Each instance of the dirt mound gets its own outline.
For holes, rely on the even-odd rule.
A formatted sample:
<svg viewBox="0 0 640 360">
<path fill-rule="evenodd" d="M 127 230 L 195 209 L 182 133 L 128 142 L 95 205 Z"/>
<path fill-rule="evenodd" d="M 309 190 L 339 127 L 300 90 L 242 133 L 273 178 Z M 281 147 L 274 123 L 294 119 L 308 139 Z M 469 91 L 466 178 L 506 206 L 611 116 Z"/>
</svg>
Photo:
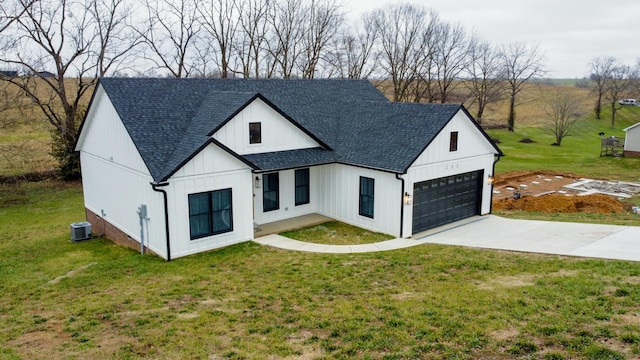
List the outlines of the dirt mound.
<svg viewBox="0 0 640 360">
<path fill-rule="evenodd" d="M 515 199 L 509 198 L 496 200 L 493 204 L 493 209 L 501 211 L 513 211 L 518 210 L 536 212 L 559 213 L 573 213 L 577 212 L 594 213 L 617 213 L 624 212 L 628 210 L 626 205 L 615 198 L 606 195 L 596 194 L 581 196 L 568 196 L 557 194 L 552 194 L 536 197 L 527 196 L 520 199 Z"/>
<path fill-rule="evenodd" d="M 564 187 L 579 180 L 579 177 L 572 174 L 566 174 L 550 172 L 515 171 L 495 176 L 493 200 L 493 209 L 500 211 L 524 211 L 554 213 L 573 213 L 577 212 L 594 213 L 618 213 L 631 210 L 631 205 L 620 201 L 616 197 L 600 194 L 578 196 L 579 191 Z M 523 196 L 519 199 L 513 199 L 516 191 Z"/>
</svg>

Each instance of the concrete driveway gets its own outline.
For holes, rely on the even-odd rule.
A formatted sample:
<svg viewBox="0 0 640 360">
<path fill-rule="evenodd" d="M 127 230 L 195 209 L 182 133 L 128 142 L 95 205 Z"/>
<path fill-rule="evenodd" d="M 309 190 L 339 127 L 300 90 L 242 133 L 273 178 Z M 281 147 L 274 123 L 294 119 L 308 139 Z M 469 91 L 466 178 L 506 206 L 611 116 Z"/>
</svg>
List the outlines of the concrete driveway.
<svg viewBox="0 0 640 360">
<path fill-rule="evenodd" d="M 382 251 L 409 247 L 427 243 L 538 253 L 585 257 L 640 261 L 640 226 L 625 226 L 522 220 L 507 219 L 492 215 L 487 215 L 468 219 L 420 234 L 413 239 L 395 239 L 373 244 L 351 245 L 327 245 L 306 243 L 276 235 L 270 235 L 254 239 L 260 244 L 292 250 L 327 253 L 348 253 Z"/>
</svg>

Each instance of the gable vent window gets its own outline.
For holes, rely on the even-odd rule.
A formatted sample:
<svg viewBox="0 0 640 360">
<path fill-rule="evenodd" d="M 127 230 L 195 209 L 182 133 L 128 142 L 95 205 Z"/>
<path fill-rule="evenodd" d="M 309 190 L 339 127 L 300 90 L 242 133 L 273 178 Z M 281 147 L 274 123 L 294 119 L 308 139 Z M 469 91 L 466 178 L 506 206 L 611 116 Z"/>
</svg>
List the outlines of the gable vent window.
<svg viewBox="0 0 640 360">
<path fill-rule="evenodd" d="M 456 131 L 450 133 L 450 146 L 449 151 L 452 152 L 457 151 L 458 147 L 458 132 Z"/>
<path fill-rule="evenodd" d="M 253 123 L 249 123 L 249 136 L 250 144 L 260 144 L 261 142 L 261 123 L 259 122 L 251 122 Z"/>
</svg>

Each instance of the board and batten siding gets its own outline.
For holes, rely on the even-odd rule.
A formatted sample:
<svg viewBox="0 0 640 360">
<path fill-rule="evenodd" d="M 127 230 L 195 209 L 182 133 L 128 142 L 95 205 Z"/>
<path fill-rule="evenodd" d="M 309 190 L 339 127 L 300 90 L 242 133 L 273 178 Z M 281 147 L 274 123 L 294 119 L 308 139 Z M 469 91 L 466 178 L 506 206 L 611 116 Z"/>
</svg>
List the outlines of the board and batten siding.
<svg viewBox="0 0 640 360">
<path fill-rule="evenodd" d="M 413 187 L 415 183 L 480 170 L 484 170 L 484 177 L 481 181 L 482 189 L 480 214 L 489 214 L 491 207 L 492 187 L 487 184 L 488 177 L 492 175 L 496 151 L 490 142 L 486 139 L 463 111 L 459 111 L 408 169 L 407 173 L 401 176 L 405 179 L 405 191 L 413 196 Z M 411 205 L 405 208 L 403 231 L 405 235 L 411 234 L 412 227 L 413 209 Z M 458 131 L 458 142 L 457 151 L 450 151 L 450 132 Z"/>
<path fill-rule="evenodd" d="M 100 85 L 95 95 L 85 123 L 77 145 L 76 150 L 91 154 L 97 157 L 107 160 L 138 172 L 144 173 L 151 176 L 144 162 L 127 131 L 122 123 L 116 110 Z"/>
<path fill-rule="evenodd" d="M 145 246 L 165 259 L 167 255 L 166 246 L 163 198 L 161 194 L 154 191 L 150 185 L 151 177 L 113 162 L 99 158 L 85 152 L 81 152 L 83 194 L 86 208 L 99 216 L 104 212 L 104 220 L 108 222 L 133 239 L 140 242 L 140 222 L 137 210 L 143 204 L 147 205 L 147 220 L 144 225 Z"/>
<path fill-rule="evenodd" d="M 278 176 L 279 180 L 279 209 L 265 212 L 263 210 L 263 187 L 257 188 L 253 187 L 254 195 L 254 217 L 256 224 L 263 224 L 315 213 L 317 212 L 317 206 L 320 195 L 319 190 L 319 174 L 322 172 L 321 167 L 309 167 L 309 203 L 295 206 L 295 170 L 280 171 Z M 260 180 L 263 185 L 262 174 L 257 174 Z"/>
<path fill-rule="evenodd" d="M 101 87 L 96 90 L 90 111 L 87 116 L 76 150 L 80 151 L 83 179 L 82 180 L 85 208 L 100 216 L 105 213 L 104 220 L 112 224 L 133 239 L 140 242 L 140 229 L 138 207 L 143 204 L 147 205 L 149 220 L 145 222 L 145 245 L 161 256 L 166 257 L 166 249 L 163 200 L 161 194 L 153 191 L 150 184 L 153 180 L 148 170 L 109 99 Z"/>
<path fill-rule="evenodd" d="M 319 171 L 318 178 L 318 190 L 321 195 L 318 202 L 318 213 L 325 216 L 372 231 L 385 233 L 394 236 L 400 236 L 401 181 L 395 178 L 395 174 L 341 164 L 331 164 L 318 167 Z M 360 176 L 374 178 L 374 219 L 359 215 L 359 186 Z"/>
<path fill-rule="evenodd" d="M 245 164 L 214 144 L 210 144 L 182 167 L 169 180 L 170 185 L 164 189 L 168 192 L 168 205 L 170 218 L 171 244 L 172 257 L 179 257 L 226 246 L 253 239 L 252 193 L 251 189 L 253 184 L 251 169 Z M 191 240 L 190 236 L 188 195 L 218 190 L 232 188 L 233 231 L 202 238 Z"/>
<path fill-rule="evenodd" d="M 310 148 L 319 147 L 318 143 L 294 125 L 262 100 L 258 98 L 251 103 L 213 134 L 213 138 L 240 155 Z M 249 144 L 249 123 L 253 122 L 261 122 L 261 143 L 257 144 Z"/>
</svg>

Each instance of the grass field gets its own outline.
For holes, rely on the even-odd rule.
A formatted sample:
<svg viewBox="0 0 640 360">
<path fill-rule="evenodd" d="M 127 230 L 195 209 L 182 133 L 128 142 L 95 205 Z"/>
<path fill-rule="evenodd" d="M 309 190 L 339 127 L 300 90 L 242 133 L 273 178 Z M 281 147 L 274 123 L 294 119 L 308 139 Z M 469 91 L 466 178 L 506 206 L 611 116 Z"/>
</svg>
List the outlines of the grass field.
<svg viewBox="0 0 640 360">
<path fill-rule="evenodd" d="M 0 185 L 0 359 L 352 359 L 624 359 L 640 357 L 640 263 L 584 259 L 427 245 L 389 252 L 337 255 L 288 252 L 246 243 L 168 262 L 118 246 L 101 239 L 70 243 L 68 224 L 83 219 L 81 187 L 76 183 L 42 182 Z"/>
<path fill-rule="evenodd" d="M 640 158 L 618 157 L 600 157 L 600 132 L 604 132 L 606 137 L 613 136 L 624 139 L 625 134 L 623 129 L 640 121 L 640 107 L 625 107 L 617 112 L 616 128 L 612 129 L 609 125 L 610 110 L 604 110 L 601 120 L 596 120 L 593 114 L 588 114 L 575 125 L 574 135 L 564 139 L 561 146 L 551 146 L 556 141 L 553 135 L 545 131 L 543 123 L 535 127 L 523 122 L 520 126 L 516 125 L 516 131 L 512 132 L 505 130 L 488 130 L 489 136 L 500 141 L 498 145 L 506 156 L 497 163 L 496 172 L 501 173 L 517 170 L 548 170 L 569 173 L 582 176 L 625 181 L 640 181 Z M 535 143 L 523 143 L 519 141 L 525 138 L 532 139 Z"/>
</svg>

